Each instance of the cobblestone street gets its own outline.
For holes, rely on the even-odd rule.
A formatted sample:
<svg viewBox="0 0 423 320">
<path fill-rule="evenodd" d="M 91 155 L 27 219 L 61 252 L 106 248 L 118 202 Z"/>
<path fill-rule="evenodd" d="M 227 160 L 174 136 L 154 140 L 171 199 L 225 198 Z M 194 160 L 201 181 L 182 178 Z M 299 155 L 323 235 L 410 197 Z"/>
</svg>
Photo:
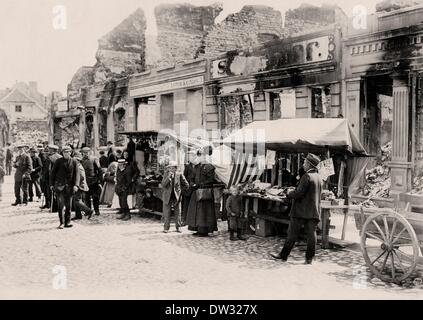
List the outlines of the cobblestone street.
<svg viewBox="0 0 423 320">
<path fill-rule="evenodd" d="M 65 298 L 78 299 L 102 298 L 109 299 L 316 299 L 414 299 L 423 297 L 423 287 L 417 279 L 401 287 L 396 285 L 386 284 L 376 279 L 371 279 L 365 270 L 364 263 L 360 253 L 346 250 L 319 250 L 313 266 L 304 265 L 302 246 L 295 249 L 289 263 L 285 264 L 269 259 L 268 253 L 280 249 L 282 239 L 276 237 L 262 238 L 251 236 L 247 242 L 230 242 L 227 233 L 226 222 L 221 222 L 215 237 L 195 238 L 184 227 L 182 235 L 175 232 L 162 234 L 162 224 L 156 219 L 134 215 L 131 221 L 125 223 L 115 219 L 113 209 L 103 209 L 101 216 L 75 223 L 72 229 L 57 230 L 58 220 L 57 215 L 39 209 L 40 203 L 34 202 L 27 206 L 12 207 L 12 179 L 7 177 L 3 189 L 3 199 L 0 205 L 0 298 L 59 299 Z M 56 270 L 66 270 L 67 289 L 55 289 Z M 364 270 L 360 278 L 359 270 Z"/>
</svg>

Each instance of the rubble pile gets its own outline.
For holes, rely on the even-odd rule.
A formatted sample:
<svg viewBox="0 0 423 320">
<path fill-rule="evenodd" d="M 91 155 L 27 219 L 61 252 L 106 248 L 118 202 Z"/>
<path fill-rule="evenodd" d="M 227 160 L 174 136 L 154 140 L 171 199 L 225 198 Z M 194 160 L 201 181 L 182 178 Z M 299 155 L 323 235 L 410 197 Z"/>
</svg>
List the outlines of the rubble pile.
<svg viewBox="0 0 423 320">
<path fill-rule="evenodd" d="M 20 131 L 16 132 L 16 134 L 14 138 L 14 144 L 17 145 L 21 144 L 25 144 L 29 146 L 33 146 L 38 144 L 42 144 L 43 142 L 48 141 L 48 133 L 46 132 L 41 131 L 37 130 L 32 130 L 34 131 Z"/>
<path fill-rule="evenodd" d="M 381 157 L 377 161 L 375 167 L 368 170 L 367 169 L 365 174 L 366 182 L 361 191 L 361 194 L 367 197 L 372 198 L 388 198 L 390 190 L 391 185 L 390 170 L 387 163 L 391 160 L 392 148 L 392 142 L 388 142 L 388 143 L 381 147 Z"/>
<path fill-rule="evenodd" d="M 423 172 L 422 170 L 413 180 L 413 187 L 411 191 L 409 192 L 412 194 L 423 194 Z"/>
</svg>

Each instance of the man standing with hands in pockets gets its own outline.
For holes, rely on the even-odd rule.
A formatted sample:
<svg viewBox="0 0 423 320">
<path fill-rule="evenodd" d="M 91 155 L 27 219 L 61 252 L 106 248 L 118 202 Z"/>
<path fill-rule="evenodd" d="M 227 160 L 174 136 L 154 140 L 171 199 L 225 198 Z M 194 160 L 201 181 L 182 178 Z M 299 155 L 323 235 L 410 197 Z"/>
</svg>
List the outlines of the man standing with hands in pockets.
<svg viewBox="0 0 423 320">
<path fill-rule="evenodd" d="M 305 264 L 311 264 L 315 254 L 316 238 L 316 227 L 320 220 L 320 206 L 322 187 L 322 181 L 318 173 L 317 167 L 320 161 L 319 157 L 309 152 L 304 162 L 303 167 L 306 172 L 301 178 L 296 188 L 287 194 L 287 197 L 293 199 L 293 203 L 290 213 L 290 222 L 288 231 L 288 235 L 282 250 L 279 254 L 270 254 L 273 258 L 287 261 L 289 255 L 299 235 L 301 227 L 304 226 L 305 233 L 307 238 L 307 242 L 306 259 Z"/>
<path fill-rule="evenodd" d="M 173 209 L 175 217 L 176 232 L 180 232 L 181 220 L 181 196 L 182 188 L 188 188 L 189 184 L 184 176 L 181 172 L 177 171 L 177 161 L 170 161 L 162 181 L 163 195 L 163 206 L 164 228 L 164 233 L 168 233 L 170 226 L 170 216 Z"/>
</svg>

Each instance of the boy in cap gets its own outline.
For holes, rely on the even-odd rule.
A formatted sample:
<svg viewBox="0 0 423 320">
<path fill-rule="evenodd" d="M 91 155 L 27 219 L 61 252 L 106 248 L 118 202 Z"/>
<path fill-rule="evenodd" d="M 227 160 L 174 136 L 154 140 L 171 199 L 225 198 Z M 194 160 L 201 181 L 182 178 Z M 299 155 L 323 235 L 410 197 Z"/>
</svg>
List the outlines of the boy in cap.
<svg viewBox="0 0 423 320">
<path fill-rule="evenodd" d="M 186 179 L 181 172 L 177 171 L 177 161 L 170 161 L 161 183 L 163 192 L 162 196 L 163 200 L 164 233 L 167 233 L 170 228 L 170 219 L 171 211 L 174 210 L 175 220 L 176 232 L 180 232 L 181 220 L 181 194 L 182 188 L 187 189 L 189 185 Z"/>
<path fill-rule="evenodd" d="M 309 152 L 306 158 L 303 165 L 305 173 L 301 178 L 296 188 L 287 194 L 287 197 L 293 199 L 290 215 L 290 222 L 287 239 L 284 244 L 283 248 L 279 254 L 270 254 L 274 258 L 286 261 L 299 235 L 301 227 L 304 226 L 305 233 L 307 238 L 306 264 L 311 264 L 315 254 L 316 238 L 316 229 L 317 225 L 320 220 L 320 205 L 322 186 L 322 181 L 318 173 L 317 167 L 320 161 L 319 157 Z"/>
</svg>

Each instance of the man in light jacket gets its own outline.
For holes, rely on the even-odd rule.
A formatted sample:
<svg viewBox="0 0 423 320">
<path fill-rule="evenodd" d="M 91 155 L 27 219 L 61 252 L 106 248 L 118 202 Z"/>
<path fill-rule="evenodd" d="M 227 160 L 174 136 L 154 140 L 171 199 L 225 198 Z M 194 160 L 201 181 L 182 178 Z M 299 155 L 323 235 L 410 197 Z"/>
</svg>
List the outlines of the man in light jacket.
<svg viewBox="0 0 423 320">
<path fill-rule="evenodd" d="M 170 228 L 170 216 L 173 209 L 175 217 L 176 232 L 180 232 L 181 220 L 181 196 L 182 188 L 188 188 L 189 186 L 188 182 L 184 176 L 181 172 L 177 171 L 177 161 L 170 161 L 167 167 L 167 169 L 162 180 L 163 215 L 164 219 L 164 232 L 167 233 Z"/>
</svg>

